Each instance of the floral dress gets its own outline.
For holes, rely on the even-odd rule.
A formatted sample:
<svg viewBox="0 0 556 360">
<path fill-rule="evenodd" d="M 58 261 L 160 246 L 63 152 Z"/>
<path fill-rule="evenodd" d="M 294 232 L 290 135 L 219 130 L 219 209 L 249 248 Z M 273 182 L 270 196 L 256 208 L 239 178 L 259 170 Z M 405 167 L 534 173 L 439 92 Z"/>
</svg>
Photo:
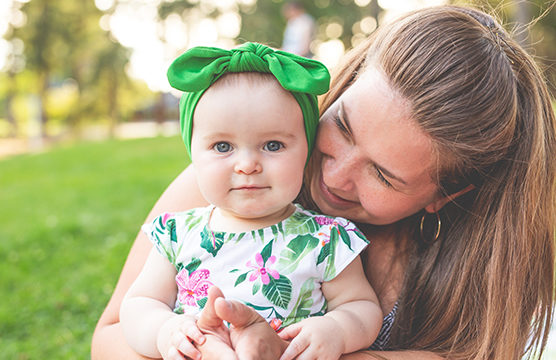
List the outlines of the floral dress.
<svg viewBox="0 0 556 360">
<path fill-rule="evenodd" d="M 238 300 L 255 309 L 277 330 L 308 317 L 325 314 L 327 303 L 321 291 L 321 283 L 335 278 L 369 243 L 354 224 L 343 218 L 323 216 L 307 210 L 296 204 L 296 210 L 292 215 L 279 223 L 262 229 L 240 233 L 214 232 L 209 229 L 208 222 L 214 206 L 194 209 L 179 213 L 164 213 L 142 227 L 159 252 L 173 264 L 177 271 L 176 280 L 178 292 L 174 311 L 178 313 L 196 314 L 206 305 L 208 288 L 213 285 L 218 286 L 228 299 Z"/>
</svg>

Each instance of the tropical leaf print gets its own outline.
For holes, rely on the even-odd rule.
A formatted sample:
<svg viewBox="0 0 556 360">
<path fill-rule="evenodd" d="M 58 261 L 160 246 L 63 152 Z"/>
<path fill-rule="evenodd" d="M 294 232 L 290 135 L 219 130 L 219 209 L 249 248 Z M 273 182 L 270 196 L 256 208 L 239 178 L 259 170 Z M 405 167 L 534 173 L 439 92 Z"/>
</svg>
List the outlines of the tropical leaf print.
<svg viewBox="0 0 556 360">
<path fill-rule="evenodd" d="M 173 218 L 171 218 L 166 221 L 166 226 L 168 234 L 169 232 L 171 242 L 176 243 L 177 243 L 176 224 L 176 220 Z"/>
<path fill-rule="evenodd" d="M 208 300 L 208 298 L 206 297 L 202 298 L 198 300 L 197 299 L 197 304 L 199 308 L 199 309 L 203 309 L 205 306 Z"/>
<path fill-rule="evenodd" d="M 236 283 L 235 281 L 234 287 L 236 287 L 240 284 L 245 281 L 248 273 L 247 272 L 242 274 L 236 279 Z"/>
<path fill-rule="evenodd" d="M 336 275 L 335 262 L 335 256 L 338 245 L 338 233 L 335 231 L 331 231 L 330 236 L 330 240 L 328 244 L 329 246 L 329 253 L 326 257 L 326 266 L 324 274 L 324 279 L 330 279 L 334 278 L 337 274 Z"/>
<path fill-rule="evenodd" d="M 190 231 L 195 227 L 202 221 L 206 221 L 204 217 L 202 216 L 196 216 L 193 209 L 192 211 L 188 212 L 189 216 L 185 216 L 185 221 L 183 225 L 186 230 L 186 231 Z"/>
<path fill-rule="evenodd" d="M 281 308 L 287 308 L 289 303 L 291 299 L 292 285 L 291 281 L 286 277 L 282 275 L 277 279 L 275 279 L 272 277 L 269 278 L 269 283 L 262 286 L 262 292 L 265 297 L 273 304 Z"/>
<path fill-rule="evenodd" d="M 319 239 L 310 234 L 303 235 L 298 235 L 288 243 L 287 248 L 281 251 L 280 256 L 279 264 L 282 273 L 287 274 L 293 273 L 297 268 L 299 264 L 307 254 L 317 247 Z"/>
<path fill-rule="evenodd" d="M 287 223 L 285 231 L 285 235 L 287 236 L 310 233 L 314 233 L 318 230 L 320 226 L 314 219 L 314 218 L 300 212 L 296 212 L 287 219 Z"/>
<path fill-rule="evenodd" d="M 352 252 L 353 250 L 351 246 L 351 240 L 349 235 L 344 227 L 338 225 L 336 228 L 339 233 L 340 237 L 342 240 L 348 247 Z M 331 230 L 334 231 L 334 230 L 335 229 Z"/>
<path fill-rule="evenodd" d="M 314 302 L 311 296 L 314 289 L 314 283 L 315 279 L 309 277 L 303 284 L 300 290 L 299 296 L 297 301 L 291 313 L 286 318 L 280 326 L 285 327 L 300 320 L 302 318 L 306 318 L 310 316 L 311 312 L 311 308 Z"/>
<path fill-rule="evenodd" d="M 322 247 L 320 251 L 319 255 L 317 259 L 317 265 L 325 261 L 326 261 L 326 266 L 324 274 L 324 279 L 333 279 L 336 275 L 336 268 L 334 265 L 334 260 L 336 257 L 336 250 L 338 246 L 338 231 L 336 231 L 336 228 L 332 228 L 330 232 L 330 236 L 327 241 L 324 241 L 321 243 Z"/>
<path fill-rule="evenodd" d="M 252 290 L 252 295 L 254 295 L 259 291 L 261 287 L 261 283 L 257 282 L 256 281 L 253 285 Z"/>
<path fill-rule="evenodd" d="M 261 252 L 261 255 L 264 262 L 265 262 L 270 258 L 272 251 L 273 240 L 271 240 L 263 249 Z"/>
<path fill-rule="evenodd" d="M 215 257 L 218 252 L 224 243 L 224 238 L 222 233 L 214 233 L 205 227 L 201 234 L 201 241 L 200 246 Z"/>
<path fill-rule="evenodd" d="M 190 262 L 184 267 L 188 272 L 190 274 L 196 270 L 200 265 L 201 264 L 201 260 L 197 258 L 193 257 Z"/>
</svg>

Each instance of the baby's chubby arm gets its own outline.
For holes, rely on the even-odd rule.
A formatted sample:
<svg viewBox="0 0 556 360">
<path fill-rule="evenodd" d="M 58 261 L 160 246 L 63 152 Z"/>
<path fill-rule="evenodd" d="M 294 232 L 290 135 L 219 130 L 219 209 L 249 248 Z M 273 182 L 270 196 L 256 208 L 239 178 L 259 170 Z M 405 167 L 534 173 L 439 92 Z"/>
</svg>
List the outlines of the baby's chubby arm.
<svg viewBox="0 0 556 360">
<path fill-rule="evenodd" d="M 172 308 L 176 297 L 177 287 L 175 281 L 176 270 L 170 262 L 159 254 L 153 247 L 141 272 L 124 297 L 120 310 L 120 319 L 125 339 L 134 350 L 143 355 L 154 358 L 174 359 L 183 359 L 178 350 L 193 359 L 200 358 L 200 352 L 191 344 L 192 340 L 202 345 L 205 338 L 196 325 L 196 319 L 191 316 L 174 314 Z"/>
<path fill-rule="evenodd" d="M 328 302 L 328 312 L 322 317 L 312 317 L 287 327 L 278 334 L 284 339 L 293 339 L 283 354 L 280 360 L 294 359 L 297 355 L 301 359 L 338 359 L 340 355 L 369 347 L 377 337 L 381 327 L 383 315 L 376 295 L 364 274 L 360 258 L 358 257 L 333 280 L 322 284 L 322 291 Z"/>
</svg>

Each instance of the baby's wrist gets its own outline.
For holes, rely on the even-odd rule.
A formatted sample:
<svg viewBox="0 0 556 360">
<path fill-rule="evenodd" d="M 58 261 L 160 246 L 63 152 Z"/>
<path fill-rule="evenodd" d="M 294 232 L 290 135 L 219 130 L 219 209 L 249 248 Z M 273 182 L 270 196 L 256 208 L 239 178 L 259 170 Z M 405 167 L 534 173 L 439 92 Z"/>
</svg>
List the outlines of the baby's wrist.
<svg viewBox="0 0 556 360">
<path fill-rule="evenodd" d="M 157 336 L 157 348 L 163 358 L 167 355 L 169 349 L 172 345 L 172 338 L 175 332 L 178 328 L 179 319 L 179 315 L 173 313 L 162 325 L 159 329 Z"/>
</svg>

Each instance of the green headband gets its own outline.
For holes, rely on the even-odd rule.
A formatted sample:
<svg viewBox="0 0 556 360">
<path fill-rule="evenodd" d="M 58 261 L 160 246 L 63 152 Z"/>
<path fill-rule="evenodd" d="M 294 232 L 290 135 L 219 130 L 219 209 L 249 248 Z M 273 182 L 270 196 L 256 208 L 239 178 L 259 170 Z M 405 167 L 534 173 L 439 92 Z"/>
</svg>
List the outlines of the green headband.
<svg viewBox="0 0 556 360">
<path fill-rule="evenodd" d="M 174 61 L 169 68 L 167 74 L 170 85 L 175 88 L 185 92 L 180 101 L 180 124 L 182 136 L 188 153 L 191 158 L 191 144 L 193 117 L 194 111 L 201 96 L 213 83 L 226 73 L 253 72 L 270 73 L 276 78 L 283 88 L 291 92 L 301 108 L 304 120 L 309 155 L 313 146 L 319 119 L 318 105 L 316 96 L 328 92 L 330 77 L 327 69 L 321 62 L 281 51 L 276 51 L 266 46 L 256 43 L 246 43 L 234 49 L 228 50 L 211 47 L 195 47 L 185 52 Z"/>
</svg>

